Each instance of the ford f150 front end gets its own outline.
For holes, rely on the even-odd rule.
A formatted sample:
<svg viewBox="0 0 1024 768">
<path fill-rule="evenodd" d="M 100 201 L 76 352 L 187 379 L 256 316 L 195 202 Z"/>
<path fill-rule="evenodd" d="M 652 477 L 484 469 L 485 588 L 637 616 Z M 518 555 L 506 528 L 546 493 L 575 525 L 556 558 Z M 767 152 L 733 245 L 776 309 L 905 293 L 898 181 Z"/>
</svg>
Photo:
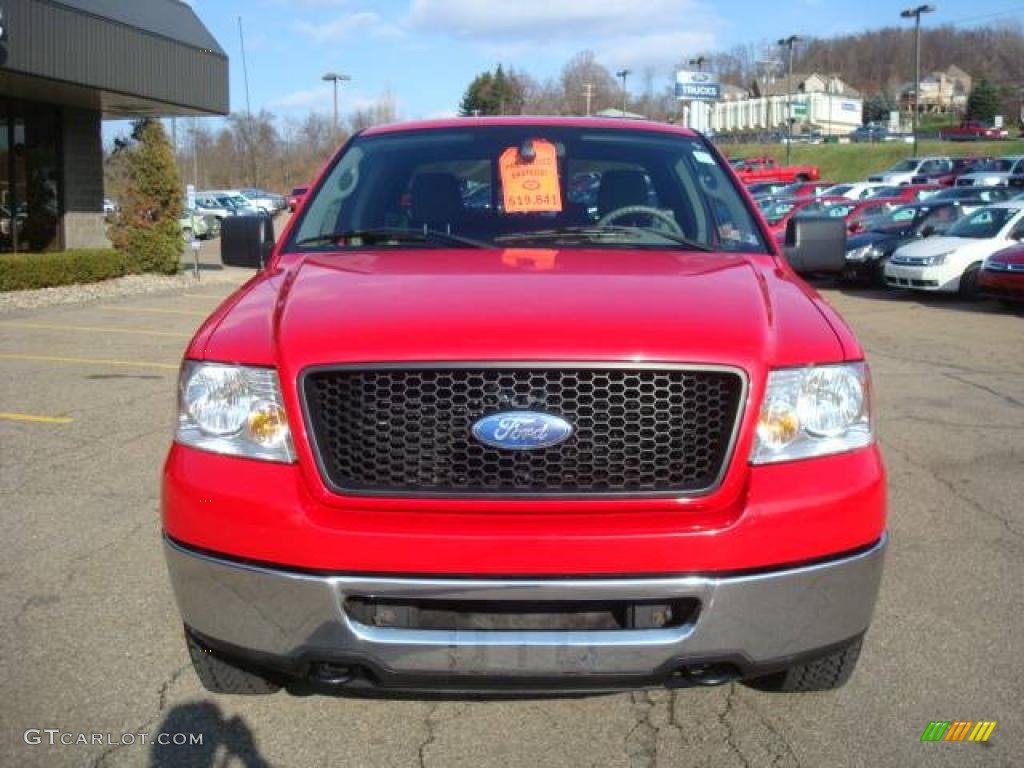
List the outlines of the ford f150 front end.
<svg viewBox="0 0 1024 768">
<path fill-rule="evenodd" d="M 681 128 L 621 121 L 505 118 L 430 122 L 372 129 L 353 138 L 329 164 L 271 251 L 266 220 L 237 221 L 225 229 L 224 261 L 263 267 L 198 330 L 181 369 L 179 426 L 163 474 L 165 552 L 196 670 L 207 688 L 227 692 L 273 691 L 281 685 L 419 690 L 585 690 L 739 680 L 778 690 L 818 690 L 842 684 L 851 674 L 876 601 L 885 541 L 885 474 L 873 433 L 870 376 L 860 348 L 842 319 L 790 268 L 721 156 L 703 138 Z M 812 247 L 831 247 L 842 270 L 844 243 L 826 243 L 829 222 L 796 221 L 789 232 L 794 265 L 823 268 Z"/>
</svg>

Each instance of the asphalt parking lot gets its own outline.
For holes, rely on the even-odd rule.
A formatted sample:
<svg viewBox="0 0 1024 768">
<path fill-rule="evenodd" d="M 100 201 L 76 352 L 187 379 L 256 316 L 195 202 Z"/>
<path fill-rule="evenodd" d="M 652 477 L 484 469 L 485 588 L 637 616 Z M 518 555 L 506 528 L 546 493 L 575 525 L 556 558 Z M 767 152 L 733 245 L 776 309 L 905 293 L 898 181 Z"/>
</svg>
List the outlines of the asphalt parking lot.
<svg viewBox="0 0 1024 768">
<path fill-rule="evenodd" d="M 829 694 L 770 695 L 739 686 L 516 701 L 380 700 L 288 696 L 237 698 L 206 695 L 191 671 L 161 554 L 158 497 L 160 466 L 172 432 L 176 372 L 180 355 L 195 326 L 232 288 L 227 282 L 209 282 L 180 293 L 0 314 L 0 522 L 3 532 L 0 597 L 0 763 L 7 765 L 484 766 L 1019 766 L 1024 742 L 1020 702 L 1024 684 L 1024 545 L 1024 315 L 989 304 L 910 298 L 871 290 L 824 292 L 857 330 L 873 365 L 881 439 L 890 470 L 892 543 L 880 602 L 858 671 L 848 687 Z M 25 730 L 51 728 L 66 733 L 203 733 L 203 746 L 91 745 L 28 744 Z M 988 743 L 919 743 L 930 720 L 994 720 L 999 723 Z"/>
</svg>

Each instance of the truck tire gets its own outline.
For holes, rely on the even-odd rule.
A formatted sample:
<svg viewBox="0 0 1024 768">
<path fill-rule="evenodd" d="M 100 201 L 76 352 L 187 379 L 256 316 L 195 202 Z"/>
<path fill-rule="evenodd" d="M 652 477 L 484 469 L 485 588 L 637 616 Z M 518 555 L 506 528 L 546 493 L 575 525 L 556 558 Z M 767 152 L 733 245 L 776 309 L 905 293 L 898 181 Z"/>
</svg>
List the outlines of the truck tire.
<svg viewBox="0 0 1024 768">
<path fill-rule="evenodd" d="M 795 181 L 803 183 L 810 180 L 808 174 L 796 174 Z"/>
<path fill-rule="evenodd" d="M 857 664 L 862 644 L 862 637 L 857 639 L 826 655 L 810 661 L 794 665 L 778 673 L 747 681 L 746 685 L 759 690 L 773 692 L 808 692 L 832 690 L 841 687 L 850 679 Z"/>
<path fill-rule="evenodd" d="M 214 693 L 244 695 L 260 695 L 276 693 L 280 689 L 279 685 L 260 676 L 231 664 L 218 657 L 190 634 L 186 632 L 186 641 L 192 664 L 197 676 L 205 689 Z"/>
</svg>

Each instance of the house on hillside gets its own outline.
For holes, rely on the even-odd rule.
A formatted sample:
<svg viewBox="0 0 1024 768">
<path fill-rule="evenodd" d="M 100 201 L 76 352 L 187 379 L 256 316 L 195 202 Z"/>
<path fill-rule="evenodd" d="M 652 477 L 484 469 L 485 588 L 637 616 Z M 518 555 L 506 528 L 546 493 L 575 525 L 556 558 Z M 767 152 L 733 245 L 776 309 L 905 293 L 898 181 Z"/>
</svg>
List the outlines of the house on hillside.
<svg viewBox="0 0 1024 768">
<path fill-rule="evenodd" d="M 920 112 L 942 114 L 954 111 L 963 111 L 973 84 L 973 78 L 955 64 L 943 70 L 932 71 L 921 78 Z M 900 86 L 899 91 L 900 107 L 906 111 L 911 111 L 914 103 L 914 82 L 909 82 Z"/>
</svg>

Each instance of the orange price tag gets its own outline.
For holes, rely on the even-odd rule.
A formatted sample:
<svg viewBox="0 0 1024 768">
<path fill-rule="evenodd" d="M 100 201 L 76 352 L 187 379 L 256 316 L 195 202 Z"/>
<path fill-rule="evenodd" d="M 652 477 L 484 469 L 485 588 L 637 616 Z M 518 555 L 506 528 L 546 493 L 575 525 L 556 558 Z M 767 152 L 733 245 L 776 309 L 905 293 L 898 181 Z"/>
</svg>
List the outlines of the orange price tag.
<svg viewBox="0 0 1024 768">
<path fill-rule="evenodd" d="M 499 169 L 503 191 L 504 211 L 510 213 L 541 212 L 562 212 L 562 203 L 558 173 L 557 152 L 555 145 L 547 140 L 532 140 L 534 159 L 527 161 L 521 159 L 518 147 L 510 147 L 503 152 L 499 159 Z"/>
</svg>

